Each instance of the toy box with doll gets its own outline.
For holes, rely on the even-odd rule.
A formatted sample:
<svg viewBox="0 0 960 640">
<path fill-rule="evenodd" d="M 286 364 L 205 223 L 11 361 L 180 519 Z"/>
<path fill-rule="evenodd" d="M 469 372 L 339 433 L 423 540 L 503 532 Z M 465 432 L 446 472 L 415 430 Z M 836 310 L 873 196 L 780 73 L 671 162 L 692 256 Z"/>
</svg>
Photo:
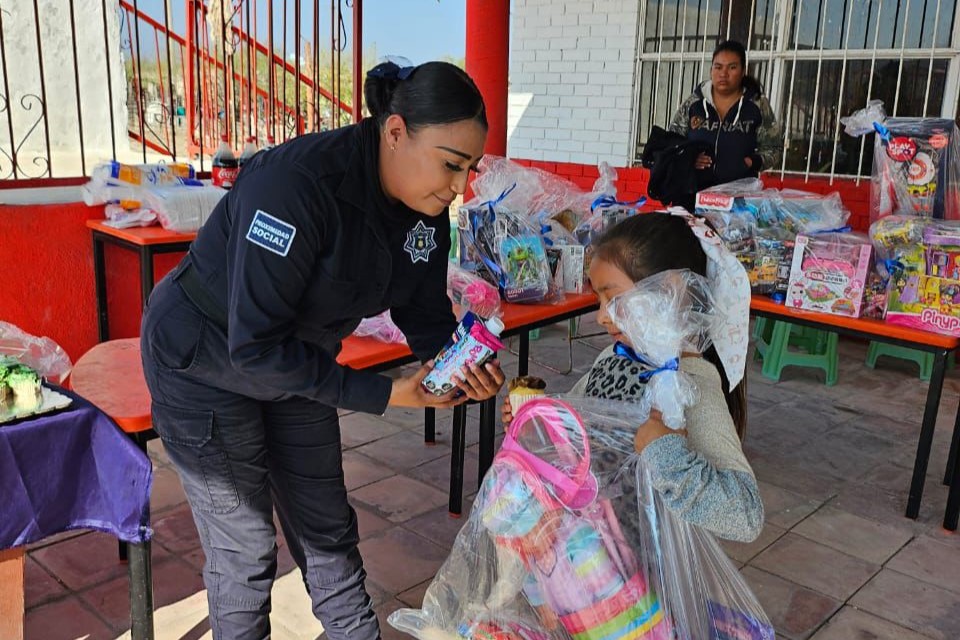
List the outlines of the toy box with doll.
<svg viewBox="0 0 960 640">
<path fill-rule="evenodd" d="M 793 308 L 802 309 L 852 317 L 860 317 L 865 284 L 870 270 L 872 246 L 867 238 L 848 233 L 826 233 L 810 235 L 798 235 L 795 243 L 786 303 Z"/>
</svg>

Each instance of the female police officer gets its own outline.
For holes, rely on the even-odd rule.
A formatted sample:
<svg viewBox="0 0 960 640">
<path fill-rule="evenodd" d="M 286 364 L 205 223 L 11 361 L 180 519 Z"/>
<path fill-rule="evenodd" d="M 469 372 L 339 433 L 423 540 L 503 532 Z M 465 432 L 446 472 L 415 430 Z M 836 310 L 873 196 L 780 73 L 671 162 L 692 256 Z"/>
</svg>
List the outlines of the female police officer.
<svg viewBox="0 0 960 640">
<path fill-rule="evenodd" d="M 153 424 L 184 484 L 206 557 L 204 579 L 208 591 L 209 617 L 215 638 L 268 638 L 270 591 L 277 567 L 274 508 L 312 600 L 313 609 L 331 639 L 367 640 L 379 637 L 378 624 L 365 589 L 355 513 L 348 503 L 343 474 L 337 408 L 382 414 L 387 407 L 449 407 L 468 398 L 479 400 L 494 396 L 504 379 L 497 364 L 467 371 L 460 382 L 464 398 L 432 397 L 419 386 L 429 364 L 410 377 L 395 379 L 339 366 L 335 360 L 341 342 L 361 320 L 388 308 L 421 362 L 432 358 L 457 326 L 446 293 L 446 269 L 450 240 L 448 205 L 465 190 L 468 173 L 481 157 L 488 127 L 482 97 L 466 73 L 448 63 L 434 62 L 411 68 L 384 62 L 369 72 L 364 93 L 372 117 L 354 126 L 302 137 L 253 157 L 232 189 L 218 204 L 180 265 L 155 288 L 141 325 L 144 370 L 153 400 Z"/>
</svg>

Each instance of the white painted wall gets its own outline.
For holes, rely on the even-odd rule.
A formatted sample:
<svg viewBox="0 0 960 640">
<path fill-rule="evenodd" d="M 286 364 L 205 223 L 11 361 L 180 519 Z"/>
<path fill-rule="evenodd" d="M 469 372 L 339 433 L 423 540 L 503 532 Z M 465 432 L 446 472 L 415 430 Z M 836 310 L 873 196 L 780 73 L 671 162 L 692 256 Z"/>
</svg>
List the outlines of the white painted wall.
<svg viewBox="0 0 960 640">
<path fill-rule="evenodd" d="M 517 158 L 596 165 L 603 160 L 617 166 L 628 166 L 632 160 L 635 144 L 631 137 L 634 114 L 633 95 L 639 2 L 635 0 L 514 0 L 511 21 L 510 77 L 508 119 L 508 155 Z"/>
<path fill-rule="evenodd" d="M 114 114 L 114 131 L 119 152 L 128 148 L 126 94 L 126 84 L 120 52 L 120 32 L 117 0 L 107 0 L 107 39 L 110 57 L 108 70 L 104 40 L 102 0 L 73 0 L 82 120 L 78 115 L 69 4 L 68 0 L 39 0 L 40 42 L 43 54 L 46 124 L 48 128 L 53 176 L 79 175 L 80 127 L 82 123 L 88 174 L 93 162 L 112 157 L 110 122 L 110 112 Z M 27 177 L 47 177 L 46 150 L 39 60 L 33 3 L 26 0 L 1 3 L 7 78 L 0 67 L 0 168 L 0 179 L 11 177 L 10 150 L 18 148 L 18 165 Z M 112 103 L 108 96 L 107 82 L 108 72 L 112 83 Z M 9 96 L 4 90 L 5 83 L 9 83 Z M 13 140 L 9 133 L 12 122 Z"/>
</svg>

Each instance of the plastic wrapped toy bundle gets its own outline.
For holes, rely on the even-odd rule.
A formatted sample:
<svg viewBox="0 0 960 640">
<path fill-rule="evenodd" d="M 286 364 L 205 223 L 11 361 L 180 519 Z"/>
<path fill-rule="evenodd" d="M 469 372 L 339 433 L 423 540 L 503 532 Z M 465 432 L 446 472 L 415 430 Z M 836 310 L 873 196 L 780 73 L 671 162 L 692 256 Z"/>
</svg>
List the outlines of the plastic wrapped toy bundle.
<svg viewBox="0 0 960 640">
<path fill-rule="evenodd" d="M 825 195 L 790 189 L 779 191 L 773 191 L 772 197 L 761 204 L 759 213 L 762 226 L 775 226 L 783 228 L 794 236 L 800 233 L 814 233 L 829 230 L 837 230 L 845 226 L 851 214 L 843 205 L 839 193 L 835 192 Z"/>
<path fill-rule="evenodd" d="M 508 302 L 539 302 L 548 298 L 551 292 L 552 276 L 542 236 L 539 229 L 534 228 L 530 216 L 516 212 L 511 197 L 518 186 L 510 186 L 492 199 L 476 204 L 466 205 L 460 209 L 461 266 L 482 273 L 498 287 Z"/>
<path fill-rule="evenodd" d="M 583 399 L 560 400 L 547 397 L 528 401 L 517 413 L 450 554 L 425 593 L 421 609 L 402 609 L 390 615 L 389 624 L 422 640 L 690 640 L 715 639 L 774 640 L 774 631 L 752 593 L 711 535 L 679 519 L 663 505 L 640 458 L 633 450 L 633 433 L 648 417 L 645 405 Z M 600 457 L 623 461 L 617 469 L 598 471 L 593 468 Z M 634 508 L 618 512 L 615 503 L 631 502 Z M 623 483 L 634 486 L 629 498 L 623 497 Z M 621 519 L 629 510 L 634 520 L 624 527 Z"/>
<path fill-rule="evenodd" d="M 774 631 L 758 603 L 712 535 L 678 518 L 664 505 L 633 443 L 637 427 L 646 421 L 653 405 L 666 416 L 678 415 L 689 402 L 691 389 L 669 384 L 651 393 L 652 380 L 677 373 L 666 366 L 651 371 L 644 401 L 635 403 L 579 398 L 535 398 L 526 402 L 516 413 L 451 553 L 425 593 L 421 610 L 400 609 L 389 617 L 389 624 L 422 640 L 639 640 L 708 639 L 773 640 Z M 677 358 L 682 350 L 705 349 L 707 328 L 712 317 L 703 279 L 687 271 L 673 271 L 641 281 L 627 304 L 615 305 L 638 351 L 659 354 L 650 358 Z M 662 324 L 661 330 L 647 330 L 642 324 Z"/>
<path fill-rule="evenodd" d="M 477 275 L 462 268 L 451 262 L 448 266 L 447 281 L 447 289 L 448 295 L 453 303 L 461 308 L 461 312 L 472 311 L 477 315 L 485 319 L 500 315 L 500 296 L 497 288 L 484 280 Z"/>
<path fill-rule="evenodd" d="M 871 101 L 866 107 L 841 120 L 848 135 L 859 136 L 875 132 L 873 167 L 871 179 L 871 221 L 890 215 L 913 215 L 953 220 L 960 219 L 960 203 L 957 191 L 960 180 L 960 134 L 953 120 L 940 118 L 886 118 L 881 101 Z"/>
</svg>

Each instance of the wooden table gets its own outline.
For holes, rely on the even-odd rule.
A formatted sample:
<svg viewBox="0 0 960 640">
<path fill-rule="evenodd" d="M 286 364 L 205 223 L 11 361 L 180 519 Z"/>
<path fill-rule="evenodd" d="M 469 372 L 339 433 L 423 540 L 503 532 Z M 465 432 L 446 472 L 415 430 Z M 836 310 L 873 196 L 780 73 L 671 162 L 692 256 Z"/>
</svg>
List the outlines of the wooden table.
<svg viewBox="0 0 960 640">
<path fill-rule="evenodd" d="M 792 309 L 763 296 L 752 296 L 750 312 L 754 315 L 865 339 L 878 341 L 928 352 L 934 354 L 934 366 L 929 384 L 905 515 L 913 520 L 918 517 L 943 385 L 948 354 L 960 346 L 960 338 L 953 337 L 887 323 L 880 320 L 849 317 Z M 944 481 L 951 486 L 943 526 L 950 531 L 956 530 L 960 508 L 960 465 L 956 464 L 960 444 L 960 411 L 958 409 Z"/>
<path fill-rule="evenodd" d="M 104 220 L 86 220 L 86 226 L 91 229 L 93 245 L 94 269 L 98 330 L 98 338 L 102 342 L 109 339 L 109 328 L 104 247 L 107 242 L 138 253 L 140 264 L 141 305 L 144 305 L 154 285 L 155 280 L 153 259 L 156 254 L 182 252 L 187 251 L 191 242 L 196 238 L 196 233 L 180 233 L 169 231 L 157 226 L 117 229 L 106 225 Z"/>
</svg>

